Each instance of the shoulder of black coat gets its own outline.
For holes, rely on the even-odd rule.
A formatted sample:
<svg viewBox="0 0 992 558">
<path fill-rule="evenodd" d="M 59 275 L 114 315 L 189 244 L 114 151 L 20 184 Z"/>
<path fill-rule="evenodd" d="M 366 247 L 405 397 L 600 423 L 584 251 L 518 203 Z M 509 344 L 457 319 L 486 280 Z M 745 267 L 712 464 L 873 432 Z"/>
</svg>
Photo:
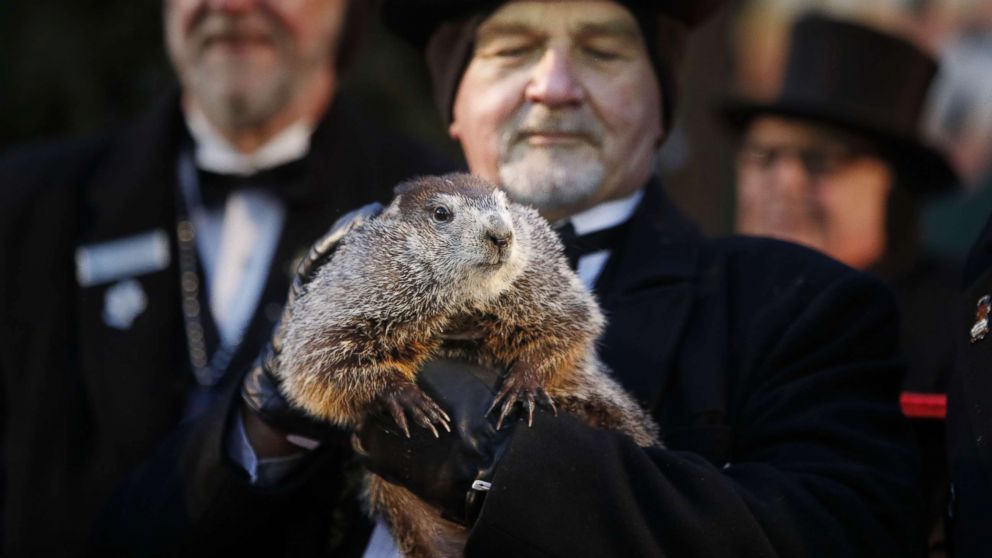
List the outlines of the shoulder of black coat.
<svg viewBox="0 0 992 558">
<path fill-rule="evenodd" d="M 786 291 L 800 291 L 811 297 L 841 283 L 854 282 L 878 293 L 879 297 L 891 299 L 891 291 L 880 279 L 868 273 L 854 269 L 818 251 L 790 242 L 764 237 L 733 236 L 707 240 L 705 251 L 713 261 L 719 261 L 727 276 L 749 297 L 774 297 Z"/>
<path fill-rule="evenodd" d="M 0 154 L 0 216 L 16 216 L 35 200 L 52 193 L 53 189 L 68 189 L 78 187 L 80 178 L 94 169 L 117 137 L 117 133 L 106 132 L 87 137 L 75 139 L 57 139 L 18 146 Z"/>
</svg>

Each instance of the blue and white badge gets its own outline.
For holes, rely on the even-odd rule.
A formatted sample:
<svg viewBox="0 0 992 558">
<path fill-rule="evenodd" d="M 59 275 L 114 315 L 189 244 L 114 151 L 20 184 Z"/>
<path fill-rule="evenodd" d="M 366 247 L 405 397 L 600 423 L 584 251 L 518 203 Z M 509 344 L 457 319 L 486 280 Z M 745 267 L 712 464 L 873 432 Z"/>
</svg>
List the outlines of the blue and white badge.
<svg viewBox="0 0 992 558">
<path fill-rule="evenodd" d="M 78 284 L 82 287 L 89 287 L 121 280 L 144 274 L 166 269 L 170 263 L 169 237 L 164 230 L 158 229 L 135 235 L 100 243 L 81 246 L 77 248 L 75 255 Z"/>
<path fill-rule="evenodd" d="M 106 325 L 121 330 L 126 330 L 130 328 L 136 318 L 146 309 L 148 300 L 146 293 L 137 280 L 133 279 L 128 279 L 117 283 L 107 289 L 104 300 L 103 320 Z"/>
</svg>

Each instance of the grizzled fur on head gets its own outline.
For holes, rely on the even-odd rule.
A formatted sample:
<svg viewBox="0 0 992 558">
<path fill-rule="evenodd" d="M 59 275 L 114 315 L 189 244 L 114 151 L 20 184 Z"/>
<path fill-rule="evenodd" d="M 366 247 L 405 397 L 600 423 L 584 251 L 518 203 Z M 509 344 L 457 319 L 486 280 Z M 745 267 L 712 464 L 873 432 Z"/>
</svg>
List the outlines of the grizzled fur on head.
<svg viewBox="0 0 992 558">
<path fill-rule="evenodd" d="M 511 285 L 526 265 L 531 255 L 529 249 L 530 228 L 518 215 L 515 219 L 506 195 L 490 183 L 467 174 L 450 174 L 442 176 L 423 177 L 404 182 L 395 188 L 396 197 L 380 216 L 371 222 L 370 232 L 380 231 L 393 237 L 385 249 L 395 252 L 406 267 L 401 273 L 417 275 L 416 284 L 459 285 L 460 289 L 448 292 L 457 301 L 469 304 L 490 301 Z"/>
</svg>

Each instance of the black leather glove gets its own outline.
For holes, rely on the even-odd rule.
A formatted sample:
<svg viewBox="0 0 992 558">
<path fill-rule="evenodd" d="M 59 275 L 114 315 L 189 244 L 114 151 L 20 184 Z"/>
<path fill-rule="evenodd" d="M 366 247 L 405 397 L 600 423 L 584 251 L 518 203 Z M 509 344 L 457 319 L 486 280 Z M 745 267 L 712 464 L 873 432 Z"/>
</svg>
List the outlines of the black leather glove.
<svg viewBox="0 0 992 558">
<path fill-rule="evenodd" d="M 496 417 L 487 413 L 495 396 L 499 371 L 461 360 L 437 360 L 426 363 L 417 378 L 418 385 L 452 417 L 452 433 L 442 432 L 436 438 L 428 429 L 414 428 L 409 439 L 388 415 L 372 413 L 364 422 L 356 434 L 353 447 L 366 468 L 389 482 L 403 486 L 428 503 L 440 509 L 445 518 L 470 527 L 478 516 L 497 463 L 508 445 L 516 420 L 499 430 L 495 428 Z"/>
<path fill-rule="evenodd" d="M 286 434 L 286 438 L 291 444 L 310 449 L 327 442 L 347 443 L 349 432 L 332 424 L 313 418 L 300 409 L 291 406 L 281 393 L 278 380 L 272 371 L 277 364 L 282 345 L 282 336 L 291 314 L 293 302 L 304 293 L 307 285 L 315 275 L 318 268 L 330 259 L 342 238 L 349 232 L 380 213 L 382 209 L 381 204 L 372 203 L 346 214 L 336 221 L 327 233 L 313 244 L 309 252 L 300 263 L 292 283 L 286 304 L 279 322 L 275 327 L 271 341 L 266 345 L 243 381 L 241 395 L 244 406 L 268 425 Z"/>
</svg>

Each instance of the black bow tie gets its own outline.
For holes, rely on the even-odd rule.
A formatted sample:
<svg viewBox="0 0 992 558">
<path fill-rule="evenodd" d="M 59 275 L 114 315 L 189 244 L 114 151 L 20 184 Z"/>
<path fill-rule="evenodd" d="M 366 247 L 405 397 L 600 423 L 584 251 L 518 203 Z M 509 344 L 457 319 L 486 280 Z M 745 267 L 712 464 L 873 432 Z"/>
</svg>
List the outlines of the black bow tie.
<svg viewBox="0 0 992 558">
<path fill-rule="evenodd" d="M 583 235 L 577 235 L 574 227 L 570 221 L 556 228 L 555 229 L 565 246 L 565 254 L 569 261 L 570 267 L 575 271 L 579 260 L 582 256 L 596 252 L 614 249 L 620 245 L 627 227 L 626 221 L 613 227 L 599 230 Z"/>
<path fill-rule="evenodd" d="M 198 173 L 200 193 L 203 204 L 207 207 L 216 207 L 224 204 L 228 196 L 231 192 L 247 188 L 260 188 L 266 190 L 280 199 L 285 200 L 292 198 L 297 195 L 304 185 L 306 174 L 306 159 L 300 159 L 248 175 L 223 174 L 199 169 Z"/>
</svg>

